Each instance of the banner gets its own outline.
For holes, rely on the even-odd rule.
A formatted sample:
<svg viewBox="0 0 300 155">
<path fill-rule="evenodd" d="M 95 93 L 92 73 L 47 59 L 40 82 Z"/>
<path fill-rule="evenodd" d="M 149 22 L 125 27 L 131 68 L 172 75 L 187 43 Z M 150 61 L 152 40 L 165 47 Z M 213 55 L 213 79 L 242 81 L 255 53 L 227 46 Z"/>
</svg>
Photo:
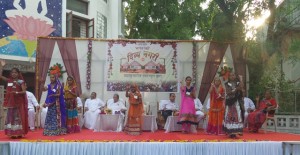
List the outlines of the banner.
<svg viewBox="0 0 300 155">
<path fill-rule="evenodd" d="M 107 72 L 106 76 L 107 80 L 107 91 L 126 91 L 126 85 L 137 84 L 140 91 L 145 92 L 177 92 L 178 88 L 177 81 L 177 53 L 176 49 L 177 43 L 175 42 L 155 42 L 119 41 L 112 41 L 108 43 L 107 62 L 106 66 Z"/>
</svg>

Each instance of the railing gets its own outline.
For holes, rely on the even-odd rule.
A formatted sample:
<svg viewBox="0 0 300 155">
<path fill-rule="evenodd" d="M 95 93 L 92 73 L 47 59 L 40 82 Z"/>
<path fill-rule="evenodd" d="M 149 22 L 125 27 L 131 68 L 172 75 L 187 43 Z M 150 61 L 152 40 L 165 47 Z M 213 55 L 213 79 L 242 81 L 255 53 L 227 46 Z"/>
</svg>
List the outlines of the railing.
<svg viewBox="0 0 300 155">
<path fill-rule="evenodd" d="M 280 91 L 276 93 L 275 92 L 275 97 L 279 106 L 279 110 L 278 108 L 277 114 L 292 115 L 296 115 L 300 114 L 300 89 L 292 89 L 294 90 L 286 91 Z"/>
</svg>

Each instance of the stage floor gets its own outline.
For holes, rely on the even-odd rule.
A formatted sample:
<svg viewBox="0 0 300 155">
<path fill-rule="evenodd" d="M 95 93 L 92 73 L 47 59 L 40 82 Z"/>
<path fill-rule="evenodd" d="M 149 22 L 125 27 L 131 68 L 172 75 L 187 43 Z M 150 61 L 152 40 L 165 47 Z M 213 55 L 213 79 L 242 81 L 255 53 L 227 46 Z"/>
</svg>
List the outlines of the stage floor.
<svg viewBox="0 0 300 155">
<path fill-rule="evenodd" d="M 270 132 L 264 133 L 262 130 L 258 133 L 250 133 L 246 130 L 244 131 L 244 135 L 235 139 L 231 139 L 224 135 L 210 135 L 206 134 L 203 130 L 198 130 L 198 134 L 185 134 L 178 132 L 165 133 L 164 130 L 159 130 L 153 133 L 151 132 L 144 132 L 138 136 L 134 136 L 128 135 L 123 132 L 93 132 L 92 130 L 84 129 L 79 133 L 76 133 L 58 136 L 43 136 L 43 129 L 38 129 L 35 131 L 30 131 L 24 138 L 20 139 L 12 139 L 8 137 L 4 134 L 4 131 L 0 131 L 0 142 L 18 141 L 25 142 L 87 142 L 242 142 L 265 141 L 300 141 L 300 134 L 295 134 L 275 132 Z"/>
</svg>

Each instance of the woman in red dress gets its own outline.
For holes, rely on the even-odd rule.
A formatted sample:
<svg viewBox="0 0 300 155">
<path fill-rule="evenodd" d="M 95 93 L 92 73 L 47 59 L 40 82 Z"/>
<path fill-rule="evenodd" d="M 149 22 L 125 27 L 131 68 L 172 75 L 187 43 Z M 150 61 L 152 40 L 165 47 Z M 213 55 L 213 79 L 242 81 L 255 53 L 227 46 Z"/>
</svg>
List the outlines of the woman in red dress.
<svg viewBox="0 0 300 155">
<path fill-rule="evenodd" d="M 124 132 L 131 135 L 140 135 L 142 132 L 142 115 L 144 111 L 143 106 L 142 97 L 137 85 L 133 85 L 135 86 L 131 86 L 131 90 L 129 93 L 129 86 L 127 86 L 126 91 L 126 97 L 128 97 L 128 99 L 130 106 L 128 112 L 127 124 L 126 124 Z"/>
<path fill-rule="evenodd" d="M 3 106 L 8 109 L 7 110 L 7 116 L 5 122 L 5 134 L 12 138 L 20 138 L 24 136 L 24 135 L 28 133 L 29 126 L 28 125 L 28 104 L 26 94 L 26 88 L 25 83 L 21 74 L 18 68 L 12 68 L 10 73 L 10 77 L 8 78 L 2 76 L 3 66 L 5 65 L 5 61 L 1 59 L 0 72 L 0 77 L 2 80 L 7 82 L 6 92 Z"/>
<path fill-rule="evenodd" d="M 257 106 L 257 109 L 253 112 L 248 115 L 248 126 L 249 132 L 258 132 L 259 128 L 261 128 L 262 124 L 265 122 L 266 118 L 266 116 L 267 112 L 269 116 L 274 116 L 275 110 L 275 109 L 277 106 L 276 100 L 273 98 L 272 97 L 271 93 L 268 89 L 265 93 L 265 98 L 262 100 L 259 102 L 259 101 L 259 98 L 255 99 L 257 100 L 257 104 L 260 103 Z"/>
<path fill-rule="evenodd" d="M 222 124 L 224 117 L 225 106 L 224 102 L 225 94 L 223 86 L 222 86 L 220 78 L 215 78 L 212 84 L 211 83 L 210 94 L 210 102 L 209 117 L 207 129 L 207 133 L 210 134 L 216 134 L 216 135 L 224 133 L 222 129 Z"/>
</svg>

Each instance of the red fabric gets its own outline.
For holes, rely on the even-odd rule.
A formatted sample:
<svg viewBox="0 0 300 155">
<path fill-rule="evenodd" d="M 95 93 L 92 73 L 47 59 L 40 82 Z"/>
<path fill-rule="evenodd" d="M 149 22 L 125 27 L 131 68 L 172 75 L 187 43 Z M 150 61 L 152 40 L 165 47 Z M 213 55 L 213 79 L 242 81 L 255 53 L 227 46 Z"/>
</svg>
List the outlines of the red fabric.
<svg viewBox="0 0 300 155">
<path fill-rule="evenodd" d="M 151 132 L 144 132 L 140 135 L 136 136 L 132 136 L 124 133 L 125 132 L 95 132 L 92 130 L 84 129 L 79 133 L 68 134 L 59 136 L 43 136 L 43 129 L 38 129 L 34 132 L 30 132 L 22 139 L 12 139 L 5 136 L 4 131 L 0 131 L 0 141 L 4 142 L 11 141 L 22 141 L 26 140 L 31 141 L 43 141 L 66 142 L 71 141 L 80 142 L 113 141 L 117 142 L 136 141 L 169 141 L 174 140 L 184 142 L 196 140 L 203 142 L 210 141 L 214 142 L 223 141 L 229 142 L 236 141 L 299 141 L 300 135 L 298 134 L 283 133 L 277 132 L 269 132 L 266 135 L 264 132 L 256 133 L 250 133 L 245 131 L 241 139 L 233 139 L 227 138 L 229 137 L 225 135 L 219 136 L 221 135 L 209 135 L 204 132 L 206 131 L 200 130 L 195 134 L 183 134 L 180 132 L 173 132 L 167 133 L 163 130 L 159 130 L 153 133 Z"/>
<path fill-rule="evenodd" d="M 13 131 L 6 130 L 7 134 L 10 135 L 23 135 L 28 133 L 28 127 L 29 129 L 28 120 L 28 103 L 26 94 L 16 94 L 13 92 L 21 92 L 22 90 L 22 86 L 26 85 L 25 84 L 24 80 L 22 79 L 15 81 L 11 80 L 13 79 L 8 79 L 7 84 L 8 82 L 8 85 L 6 89 L 6 93 L 3 106 L 7 108 L 14 108 L 19 109 L 14 111 L 13 112 L 13 113 L 8 113 L 8 116 L 6 117 L 11 117 L 13 118 L 14 112 L 18 112 L 21 118 L 22 128 L 23 131 L 11 132 Z M 11 84 L 12 84 L 12 86 L 8 86 Z"/>
<path fill-rule="evenodd" d="M 275 99 L 271 99 L 267 100 L 262 100 L 259 104 L 259 105 L 258 109 L 248 115 L 248 127 L 249 131 L 253 131 L 255 132 L 259 130 L 264 122 L 265 122 L 266 118 L 266 108 L 267 108 L 271 106 L 277 107 L 277 104 Z M 274 116 L 274 111 L 269 111 L 269 116 Z M 271 105 L 267 105 L 267 103 L 271 103 Z"/>
<path fill-rule="evenodd" d="M 219 95 L 223 94 L 224 96 L 224 89 L 221 85 L 217 88 L 219 93 L 216 92 L 218 91 L 214 88 L 211 93 L 210 96 L 210 102 L 209 117 L 207 129 L 207 132 L 213 134 L 221 134 L 223 133 L 222 124 L 224 117 L 224 110 L 225 112 L 224 105 L 224 98 L 220 98 Z"/>
</svg>

